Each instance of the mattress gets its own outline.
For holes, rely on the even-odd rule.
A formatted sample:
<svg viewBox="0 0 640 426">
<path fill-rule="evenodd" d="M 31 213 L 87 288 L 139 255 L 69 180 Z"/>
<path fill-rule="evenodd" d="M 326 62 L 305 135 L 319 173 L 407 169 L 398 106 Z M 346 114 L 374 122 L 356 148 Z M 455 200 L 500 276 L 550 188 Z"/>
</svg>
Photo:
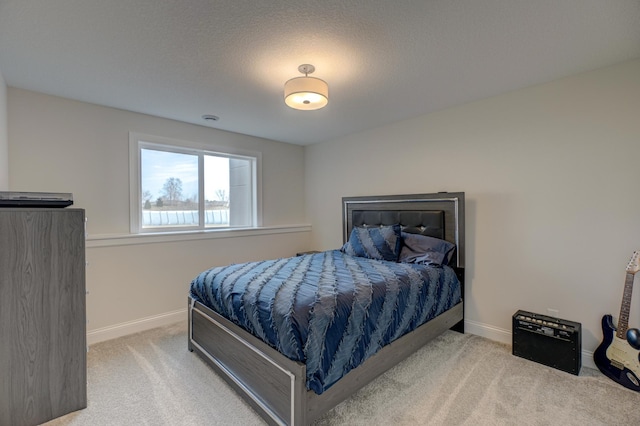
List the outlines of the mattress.
<svg viewBox="0 0 640 426">
<path fill-rule="evenodd" d="M 320 395 L 343 376 L 369 358 L 384 346 L 451 308 L 461 301 L 461 286 L 453 269 L 447 266 L 431 266 L 375 260 L 349 255 L 336 250 L 288 258 L 246 263 L 213 268 L 199 274 L 191 283 L 190 296 L 262 340 L 289 358 L 306 364 L 307 388 Z"/>
</svg>

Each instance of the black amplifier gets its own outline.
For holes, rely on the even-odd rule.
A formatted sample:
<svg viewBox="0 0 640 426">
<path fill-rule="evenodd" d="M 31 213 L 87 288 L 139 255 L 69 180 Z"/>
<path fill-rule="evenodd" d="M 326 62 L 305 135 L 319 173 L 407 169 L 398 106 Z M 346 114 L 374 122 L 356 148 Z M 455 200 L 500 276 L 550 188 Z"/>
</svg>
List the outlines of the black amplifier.
<svg viewBox="0 0 640 426">
<path fill-rule="evenodd" d="M 555 368 L 578 376 L 581 366 L 581 324 L 579 323 L 519 310 L 512 317 L 512 347 L 514 355 Z"/>
</svg>

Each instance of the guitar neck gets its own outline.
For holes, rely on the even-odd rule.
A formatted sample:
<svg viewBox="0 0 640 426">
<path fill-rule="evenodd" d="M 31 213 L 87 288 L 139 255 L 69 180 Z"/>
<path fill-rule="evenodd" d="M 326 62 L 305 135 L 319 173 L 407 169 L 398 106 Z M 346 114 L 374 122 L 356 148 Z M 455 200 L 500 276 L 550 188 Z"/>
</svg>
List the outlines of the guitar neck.
<svg viewBox="0 0 640 426">
<path fill-rule="evenodd" d="M 633 286 L 634 274 L 627 272 L 625 280 L 625 284 L 621 306 L 617 329 L 616 332 L 616 336 L 621 339 L 626 339 L 626 334 L 628 329 L 628 325 Z"/>
</svg>

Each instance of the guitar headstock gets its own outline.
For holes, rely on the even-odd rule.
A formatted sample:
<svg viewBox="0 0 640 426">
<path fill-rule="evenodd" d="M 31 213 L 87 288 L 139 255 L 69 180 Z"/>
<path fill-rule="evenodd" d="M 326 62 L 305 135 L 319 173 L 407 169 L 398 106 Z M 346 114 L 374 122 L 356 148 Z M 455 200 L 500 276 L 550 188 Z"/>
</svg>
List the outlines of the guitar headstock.
<svg viewBox="0 0 640 426">
<path fill-rule="evenodd" d="M 634 252 L 626 268 L 626 272 L 632 274 L 633 274 L 637 273 L 640 269 L 640 264 L 639 260 L 640 256 L 640 251 L 634 251 Z"/>
</svg>

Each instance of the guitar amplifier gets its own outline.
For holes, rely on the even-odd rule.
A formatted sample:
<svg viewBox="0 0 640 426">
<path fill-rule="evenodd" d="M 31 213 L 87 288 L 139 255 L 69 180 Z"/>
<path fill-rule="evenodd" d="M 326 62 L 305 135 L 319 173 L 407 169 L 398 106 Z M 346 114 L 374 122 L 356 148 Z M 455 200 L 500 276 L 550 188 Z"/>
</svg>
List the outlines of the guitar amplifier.
<svg viewBox="0 0 640 426">
<path fill-rule="evenodd" d="M 579 323 L 519 310 L 512 316 L 512 354 L 536 362 L 573 374 L 578 375 L 581 367 L 581 324 Z"/>
</svg>

